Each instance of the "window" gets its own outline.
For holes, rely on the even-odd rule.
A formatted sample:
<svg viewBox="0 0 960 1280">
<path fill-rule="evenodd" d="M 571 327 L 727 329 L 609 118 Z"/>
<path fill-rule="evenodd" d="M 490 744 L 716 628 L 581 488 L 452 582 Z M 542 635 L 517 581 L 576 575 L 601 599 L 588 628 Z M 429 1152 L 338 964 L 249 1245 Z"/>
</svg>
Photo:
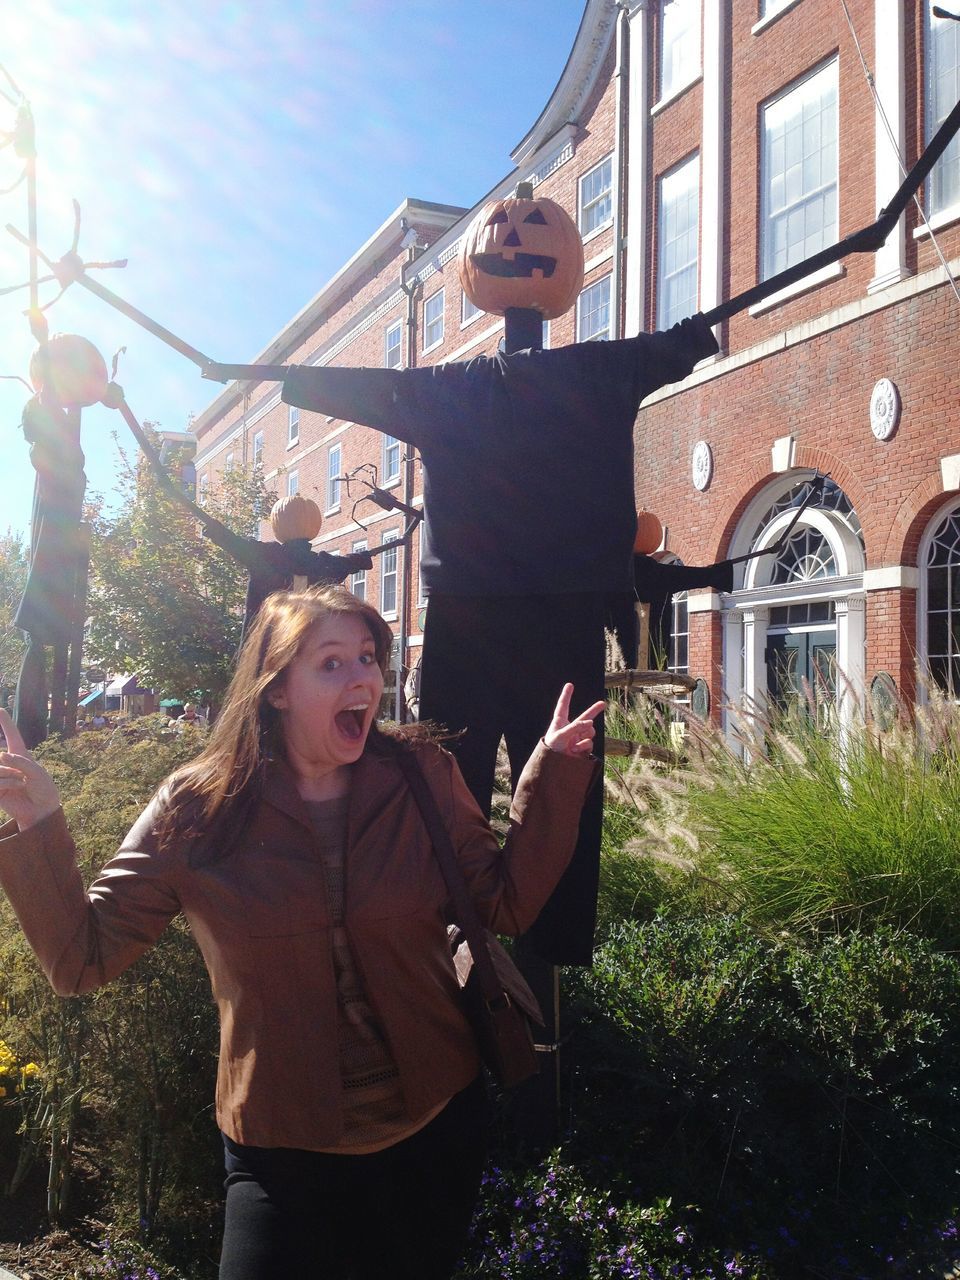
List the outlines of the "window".
<svg viewBox="0 0 960 1280">
<path fill-rule="evenodd" d="M 579 212 L 579 224 L 581 235 L 585 236 L 611 222 L 612 218 L 612 157 L 608 157 L 580 179 Z"/>
<path fill-rule="evenodd" d="M 423 311 L 423 349 L 426 350 L 441 342 L 444 335 L 444 291 L 442 288 L 425 301 Z"/>
<path fill-rule="evenodd" d="M 610 290 L 611 278 L 607 276 L 582 291 L 577 301 L 577 341 L 609 339 L 610 335 Z"/>
<path fill-rule="evenodd" d="M 402 325 L 399 321 L 389 326 L 385 334 L 385 368 L 394 369 L 402 367 Z"/>
<path fill-rule="evenodd" d="M 542 346 L 544 350 L 550 349 L 550 320 L 544 319 L 542 323 Z"/>
<path fill-rule="evenodd" d="M 700 0 L 664 0 L 661 23 L 661 57 L 660 100 L 671 97 L 693 81 L 700 74 L 701 46 L 701 23 Z"/>
<path fill-rule="evenodd" d="M 960 23 L 950 18 L 938 18 L 929 11 L 925 68 L 926 85 L 925 90 L 928 141 L 960 97 Z M 960 134 L 952 141 L 934 168 L 927 185 L 927 214 L 935 214 L 960 203 Z"/>
<path fill-rule="evenodd" d="M 252 456 L 252 460 L 254 468 L 263 466 L 264 438 L 264 432 L 260 430 L 253 435 Z"/>
<path fill-rule="evenodd" d="M 224 469 L 225 472 L 231 471 L 234 467 L 235 461 L 235 456 L 234 451 L 230 451 L 225 454 Z"/>
<path fill-rule="evenodd" d="M 401 443 L 393 437 L 384 433 L 383 448 L 383 461 L 382 470 L 383 484 L 389 484 L 397 481 L 400 477 L 402 454 Z"/>
<path fill-rule="evenodd" d="M 286 496 L 291 497 L 298 493 L 299 489 L 299 476 L 297 471 L 293 471 L 287 474 L 286 489 Z"/>
<path fill-rule="evenodd" d="M 208 482 L 209 478 L 208 474 L 205 474 L 200 477 L 199 484 L 199 502 L 201 505 L 205 505 L 207 499 L 208 489 Z"/>
<path fill-rule="evenodd" d="M 762 278 L 766 279 L 838 240 L 837 65 L 835 60 L 765 106 L 763 112 L 762 193 Z"/>
<path fill-rule="evenodd" d="M 926 587 L 927 662 L 933 682 L 951 698 L 960 698 L 960 511 L 954 509 L 944 517 L 934 531 L 925 557 Z"/>
<path fill-rule="evenodd" d="M 392 546 L 379 556 L 381 572 L 380 612 L 385 616 L 396 616 L 398 608 L 398 547 Z M 383 544 L 393 543 L 399 536 L 398 529 L 383 533 Z"/>
<path fill-rule="evenodd" d="M 299 439 L 299 416 L 300 412 L 297 406 L 290 405 L 288 408 L 288 446 L 296 444 Z"/>
<path fill-rule="evenodd" d="M 697 311 L 698 271 L 699 157 L 695 155 L 660 178 L 659 186 L 658 239 L 657 329 L 666 329 Z"/>
<path fill-rule="evenodd" d="M 350 590 L 359 600 L 366 601 L 366 570 L 360 569 L 352 574 L 350 580 Z M 352 543 L 352 553 L 356 554 L 367 550 L 368 543 L 364 540 Z"/>
<path fill-rule="evenodd" d="M 481 308 L 475 305 L 465 292 L 462 294 L 461 315 L 461 324 L 466 324 L 478 315 L 482 314 Z"/>
<path fill-rule="evenodd" d="M 339 508 L 340 496 L 340 480 L 342 447 L 340 443 L 330 445 L 328 453 L 326 499 L 326 510 L 331 511 Z"/>
</svg>

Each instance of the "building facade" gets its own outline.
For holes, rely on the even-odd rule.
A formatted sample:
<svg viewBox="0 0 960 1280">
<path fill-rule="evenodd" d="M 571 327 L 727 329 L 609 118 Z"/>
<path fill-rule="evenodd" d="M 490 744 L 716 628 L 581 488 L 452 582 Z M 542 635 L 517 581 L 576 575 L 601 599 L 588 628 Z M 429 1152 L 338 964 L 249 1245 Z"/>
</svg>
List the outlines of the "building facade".
<svg viewBox="0 0 960 1280">
<path fill-rule="evenodd" d="M 568 64 L 539 118 L 512 153 L 509 173 L 470 210 L 406 199 L 256 361 L 400 367 L 466 358 L 496 349 L 503 322 L 471 308 L 456 278 L 457 245 L 479 206 L 525 180 L 569 210 L 583 235 L 587 272 L 576 308 L 544 329 L 548 346 L 626 336 L 707 310 L 874 220 L 960 93 L 959 25 L 916 0 L 643 0 L 589 0 Z M 960 296 L 951 280 L 960 266 L 960 146 L 955 142 L 887 243 L 876 252 L 848 257 L 717 326 L 720 352 L 680 384 L 652 395 L 639 413 L 635 435 L 637 505 L 658 513 L 666 529 L 661 555 L 695 565 L 774 548 L 738 566 L 732 593 L 699 592 L 675 601 L 670 664 L 706 680 L 713 715 L 735 721 L 731 706 L 789 698 L 807 686 L 822 703 L 849 715 L 874 692 L 916 697 L 918 662 L 949 694 L 960 693 Z M 195 421 L 199 496 L 227 465 L 259 463 L 280 493 L 308 492 L 326 512 L 317 547 L 344 552 L 388 542 L 399 534 L 403 520 L 362 501 L 364 475 L 415 504 L 423 501 L 419 463 L 412 450 L 369 429 L 283 406 L 277 384 L 231 384 Z M 396 623 L 399 664 L 415 666 L 424 617 L 416 538 L 349 582 Z M 830 473 L 820 500 L 806 509 L 784 545 L 781 539 L 816 472 Z"/>
</svg>

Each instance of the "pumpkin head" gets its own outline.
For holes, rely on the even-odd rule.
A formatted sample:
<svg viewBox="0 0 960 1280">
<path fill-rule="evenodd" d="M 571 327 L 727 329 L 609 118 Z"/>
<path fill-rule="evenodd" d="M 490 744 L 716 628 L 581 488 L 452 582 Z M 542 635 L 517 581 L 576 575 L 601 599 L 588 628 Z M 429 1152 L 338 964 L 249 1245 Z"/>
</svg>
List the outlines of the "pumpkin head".
<svg viewBox="0 0 960 1280">
<path fill-rule="evenodd" d="M 646 555 L 655 551 L 659 548 L 663 538 L 663 530 L 659 519 L 652 513 L 642 509 L 637 515 L 637 529 L 634 544 L 634 553 L 640 555 Z"/>
<path fill-rule="evenodd" d="M 535 198 L 531 183 L 519 183 L 514 197 L 495 200 L 484 207 L 467 231 L 461 243 L 459 258 L 459 277 L 463 289 L 472 302 L 486 312 L 503 315 L 510 308 L 533 309 L 547 319 L 559 317 L 573 305 L 582 287 L 584 266 L 582 241 L 575 223 L 561 206 L 546 197 Z"/>
<path fill-rule="evenodd" d="M 298 539 L 313 539 L 322 526 L 322 515 L 316 502 L 299 494 L 295 494 L 280 499 L 272 508 L 269 519 L 274 534 L 279 542 L 284 543 Z"/>
<path fill-rule="evenodd" d="M 35 351 L 30 361 L 30 379 L 36 391 L 41 393 L 46 385 L 53 391 L 60 404 L 66 408 L 88 407 L 101 401 L 107 390 L 108 376 L 104 360 L 92 342 L 82 336 L 70 334 L 55 334 Z"/>
</svg>

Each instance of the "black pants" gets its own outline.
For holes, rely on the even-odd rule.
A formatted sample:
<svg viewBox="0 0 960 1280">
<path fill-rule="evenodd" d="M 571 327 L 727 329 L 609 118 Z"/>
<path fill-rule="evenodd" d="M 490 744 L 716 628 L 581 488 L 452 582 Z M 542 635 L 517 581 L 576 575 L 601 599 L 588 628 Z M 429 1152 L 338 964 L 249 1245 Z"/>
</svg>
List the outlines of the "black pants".
<svg viewBox="0 0 960 1280">
<path fill-rule="evenodd" d="M 226 1138 L 226 1218 L 219 1280 L 426 1280 L 448 1280 L 465 1246 L 487 1149 L 488 1103 L 480 1077 L 417 1134 L 383 1151 L 368 1155 L 334 1155 L 283 1148 L 271 1149 L 241 1146 Z"/>
<path fill-rule="evenodd" d="M 545 733 L 564 682 L 574 683 L 573 713 L 604 697 L 604 597 L 590 593 L 530 596 L 463 596 L 433 593 L 429 599 L 422 656 L 420 718 L 435 721 L 464 736 L 451 746 L 465 779 L 484 813 L 489 813 L 496 755 L 501 736 L 505 738 L 514 783 L 541 736 Z M 596 785 L 586 799 L 572 862 L 526 938 L 538 955 L 554 964 L 590 964 L 596 911 L 603 789 Z M 603 759 L 603 718 L 597 721 L 596 755 Z"/>
</svg>

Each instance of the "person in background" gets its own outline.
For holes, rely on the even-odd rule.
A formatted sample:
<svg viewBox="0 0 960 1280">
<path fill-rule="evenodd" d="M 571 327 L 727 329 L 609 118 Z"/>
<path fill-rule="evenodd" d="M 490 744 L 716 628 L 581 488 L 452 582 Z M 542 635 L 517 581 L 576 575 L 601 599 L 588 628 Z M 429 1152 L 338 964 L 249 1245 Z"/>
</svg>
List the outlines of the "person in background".
<svg viewBox="0 0 960 1280">
<path fill-rule="evenodd" d="M 183 714 L 177 717 L 177 724 L 192 724 L 201 727 L 206 727 L 207 721 L 205 716 L 196 707 L 194 703 L 188 702 L 184 704 Z"/>
<path fill-rule="evenodd" d="M 268 597 L 246 639 L 220 714 L 199 755 L 167 779 L 88 892 L 84 890 L 55 783 L 28 753 L 10 715 L 0 712 L 7 750 L 0 754 L 0 805 L 12 818 L 0 830 L 0 882 L 57 993 L 81 994 L 112 980 L 144 953 L 178 913 L 186 916 L 207 965 L 222 1019 L 216 1114 L 225 1144 L 227 1197 L 220 1280 L 323 1276 L 325 1280 L 448 1280 L 465 1243 L 485 1156 L 487 1107 L 475 1037 L 464 1014 L 447 936 L 448 891 L 419 810 L 397 760 L 409 752 L 437 802 L 482 921 L 495 931 L 516 936 L 529 928 L 572 856 L 583 799 L 598 770 L 591 753 L 600 701 L 570 720 L 572 686 L 567 683 L 516 788 L 507 840 L 500 846 L 449 754 L 432 741 L 424 725 L 380 729 L 375 723 L 393 634 L 376 610 L 339 586 Z"/>
</svg>

